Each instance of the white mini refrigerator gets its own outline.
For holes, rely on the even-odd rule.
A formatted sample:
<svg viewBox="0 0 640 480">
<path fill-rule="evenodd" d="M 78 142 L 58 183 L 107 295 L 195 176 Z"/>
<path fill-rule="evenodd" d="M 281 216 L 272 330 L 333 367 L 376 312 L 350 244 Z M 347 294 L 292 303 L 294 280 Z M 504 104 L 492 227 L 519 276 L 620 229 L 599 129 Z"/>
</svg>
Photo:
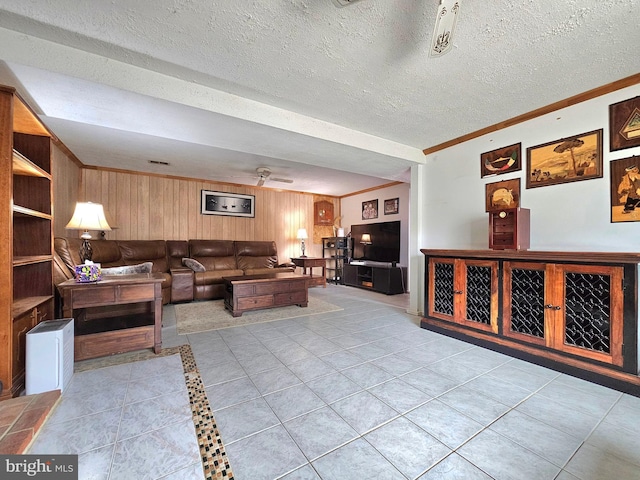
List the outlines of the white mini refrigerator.
<svg viewBox="0 0 640 480">
<path fill-rule="evenodd" d="M 41 393 L 58 389 L 62 392 L 67 386 L 73 375 L 74 369 L 74 322 L 71 318 L 41 322 L 26 334 L 26 395 Z"/>
</svg>

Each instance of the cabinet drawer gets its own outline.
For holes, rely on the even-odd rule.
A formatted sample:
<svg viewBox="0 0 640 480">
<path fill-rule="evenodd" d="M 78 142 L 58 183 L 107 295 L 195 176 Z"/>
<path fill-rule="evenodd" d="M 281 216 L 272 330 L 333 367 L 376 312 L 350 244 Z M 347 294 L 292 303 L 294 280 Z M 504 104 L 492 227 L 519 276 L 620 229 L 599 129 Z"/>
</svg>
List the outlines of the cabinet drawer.
<svg viewBox="0 0 640 480">
<path fill-rule="evenodd" d="M 89 288 L 76 290 L 72 292 L 73 297 L 72 306 L 74 308 L 81 308 L 91 306 L 95 306 L 96 304 L 115 303 L 116 300 L 115 289 L 109 286 L 103 287 L 96 286 Z"/>
<path fill-rule="evenodd" d="M 277 283 L 271 282 L 267 283 L 261 283 L 254 285 L 255 289 L 255 294 L 260 295 L 273 294 L 279 291 L 286 291 L 286 282 L 279 282 Z"/>
<path fill-rule="evenodd" d="M 288 291 L 304 291 L 306 282 L 312 280 L 310 279 L 309 279 L 305 281 L 295 281 L 289 282 L 289 286 Z"/>
<path fill-rule="evenodd" d="M 275 294 L 275 305 L 286 305 L 300 303 L 305 303 L 308 301 L 306 289 L 301 291 L 296 291 L 285 293 Z"/>
<path fill-rule="evenodd" d="M 239 298 L 237 301 L 237 309 L 240 310 L 269 307 L 274 305 L 274 299 L 273 295 L 261 295 L 263 296 L 258 296 L 246 298 Z"/>
<path fill-rule="evenodd" d="M 147 285 L 142 285 L 128 286 L 125 288 L 118 288 L 116 296 L 117 296 L 117 301 L 122 302 L 122 301 L 126 302 L 150 300 L 154 300 L 154 284 L 149 284 Z"/>
<path fill-rule="evenodd" d="M 233 289 L 233 294 L 237 297 L 245 296 L 249 296 L 254 294 L 254 285 L 234 285 L 233 287 L 229 286 Z"/>
</svg>

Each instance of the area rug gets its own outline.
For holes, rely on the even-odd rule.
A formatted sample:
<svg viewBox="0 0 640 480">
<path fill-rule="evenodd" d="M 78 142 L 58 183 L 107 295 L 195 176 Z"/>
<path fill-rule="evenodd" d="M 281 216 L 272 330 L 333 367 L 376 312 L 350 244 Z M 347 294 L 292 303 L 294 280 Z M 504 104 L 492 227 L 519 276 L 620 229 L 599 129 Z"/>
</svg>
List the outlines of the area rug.
<svg viewBox="0 0 640 480">
<path fill-rule="evenodd" d="M 233 317 L 229 311 L 224 308 L 224 300 L 204 301 L 197 301 L 189 303 L 174 305 L 177 323 L 177 332 L 181 335 L 251 324 L 269 322 L 342 310 L 343 308 L 315 298 L 309 298 L 307 307 L 289 306 L 246 312 L 238 317 Z"/>
</svg>

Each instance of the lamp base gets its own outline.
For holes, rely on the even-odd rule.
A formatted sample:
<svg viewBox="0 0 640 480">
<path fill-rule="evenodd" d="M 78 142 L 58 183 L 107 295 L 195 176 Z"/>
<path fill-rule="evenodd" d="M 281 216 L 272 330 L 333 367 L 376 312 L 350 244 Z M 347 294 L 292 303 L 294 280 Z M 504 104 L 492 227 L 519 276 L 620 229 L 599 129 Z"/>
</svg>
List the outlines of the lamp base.
<svg viewBox="0 0 640 480">
<path fill-rule="evenodd" d="M 83 264 L 86 260 L 87 260 L 91 261 L 93 252 L 89 239 L 85 238 L 84 238 L 81 246 L 79 250 L 80 259 Z"/>
</svg>

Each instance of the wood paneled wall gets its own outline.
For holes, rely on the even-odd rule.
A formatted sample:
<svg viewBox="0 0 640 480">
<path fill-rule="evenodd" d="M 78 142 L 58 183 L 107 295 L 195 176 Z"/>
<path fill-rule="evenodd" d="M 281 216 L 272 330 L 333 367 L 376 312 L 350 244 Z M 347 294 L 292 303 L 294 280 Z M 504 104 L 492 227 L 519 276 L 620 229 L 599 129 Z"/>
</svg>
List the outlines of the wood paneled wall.
<svg viewBox="0 0 640 480">
<path fill-rule="evenodd" d="M 81 168 L 68 157 L 55 143 L 52 150 L 53 154 L 52 174 L 53 176 L 53 205 L 54 227 L 54 236 L 75 236 L 75 232 L 65 229 L 66 225 L 72 217 L 76 202 L 79 197 L 79 192 Z"/>
<path fill-rule="evenodd" d="M 71 194 L 63 199 L 58 195 L 58 203 L 65 202 L 64 218 L 56 223 L 56 236 L 75 236 L 76 232 L 65 231 L 64 227 L 70 218 L 76 201 L 91 201 L 103 204 L 110 220 L 117 229 L 106 233 L 106 239 L 220 239 L 243 240 L 274 240 L 277 244 L 280 262 L 287 261 L 289 257 L 300 255 L 300 243 L 296 236 L 298 228 L 306 228 L 310 237 L 306 244 L 308 256 L 322 256 L 322 244 L 314 239 L 313 211 L 314 195 L 308 194 L 180 178 L 89 168 L 82 168 L 80 174 L 77 199 Z M 206 215 L 200 213 L 201 189 L 255 195 L 255 218 Z M 55 179 L 58 190 L 71 187 L 61 186 L 61 182 L 73 182 L 74 166 L 68 165 Z M 339 216 L 340 200 L 335 197 L 317 197 L 334 201 L 334 212 Z"/>
</svg>

